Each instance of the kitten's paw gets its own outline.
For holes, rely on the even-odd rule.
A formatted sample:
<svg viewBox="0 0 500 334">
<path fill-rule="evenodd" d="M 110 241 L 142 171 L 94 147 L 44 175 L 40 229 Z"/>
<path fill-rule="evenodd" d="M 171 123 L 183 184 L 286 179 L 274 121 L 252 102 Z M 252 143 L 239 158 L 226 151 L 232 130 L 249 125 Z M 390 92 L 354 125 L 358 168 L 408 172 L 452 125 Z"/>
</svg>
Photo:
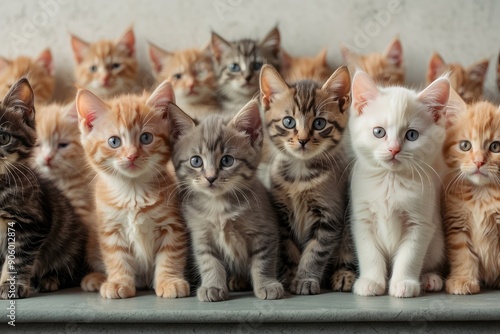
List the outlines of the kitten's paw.
<svg viewBox="0 0 500 334">
<path fill-rule="evenodd" d="M 443 280 L 440 276 L 435 273 L 427 273 L 423 275 L 422 281 L 425 291 L 432 292 L 438 292 L 442 290 L 443 286 Z"/>
<path fill-rule="evenodd" d="M 332 284 L 332 289 L 333 291 L 337 291 L 350 292 L 356 279 L 356 275 L 355 272 L 347 269 L 341 269 L 336 271 L 333 275 L 331 280 Z"/>
<path fill-rule="evenodd" d="M 228 290 L 224 288 L 210 287 L 205 287 L 203 286 L 198 288 L 197 292 L 197 296 L 200 301 L 207 302 L 214 302 L 226 300 L 228 299 Z"/>
<path fill-rule="evenodd" d="M 100 291 L 101 297 L 109 299 L 121 299 L 125 298 L 134 297 L 136 293 L 135 286 L 129 286 L 112 282 L 104 282 L 101 286 Z"/>
<path fill-rule="evenodd" d="M 386 289 L 385 282 L 377 282 L 373 280 L 359 277 L 356 281 L 353 286 L 353 290 L 354 294 L 361 296 L 375 296 L 384 295 Z"/>
<path fill-rule="evenodd" d="M 312 295 L 319 294 L 320 292 L 320 283 L 317 279 L 311 278 L 306 278 L 302 279 L 295 279 L 291 282 L 290 287 L 290 292 L 297 295 Z"/>
<path fill-rule="evenodd" d="M 446 292 L 450 294 L 462 295 L 475 294 L 480 293 L 480 286 L 478 280 L 472 280 L 466 277 L 453 276 L 446 279 Z"/>
<path fill-rule="evenodd" d="M 279 299 L 283 298 L 284 294 L 284 289 L 281 283 L 277 282 L 274 282 L 269 284 L 255 289 L 254 293 L 257 298 L 270 300 Z"/>
<path fill-rule="evenodd" d="M 394 297 L 401 298 L 409 298 L 419 296 L 421 291 L 420 282 L 415 280 L 411 280 L 407 279 L 408 280 L 395 281 L 391 282 L 389 289 L 389 294 Z"/>
<path fill-rule="evenodd" d="M 43 292 L 50 292 L 59 290 L 60 283 L 58 278 L 53 276 L 49 276 L 47 277 L 43 277 L 40 282 L 40 291 Z"/>
<path fill-rule="evenodd" d="M 29 285 L 21 284 L 20 283 L 10 284 L 8 281 L 0 285 L 0 299 L 17 299 L 26 298 L 28 297 L 30 293 L 30 289 Z"/>
<path fill-rule="evenodd" d="M 156 295 L 160 297 L 167 298 L 179 298 L 186 297 L 190 295 L 190 287 L 187 281 L 183 279 L 171 279 L 156 283 L 155 289 Z"/>
<path fill-rule="evenodd" d="M 229 280 L 228 286 L 230 291 L 243 291 L 248 290 L 249 286 L 248 285 L 248 280 L 244 278 L 241 277 L 231 276 Z"/>
<path fill-rule="evenodd" d="M 82 279 L 81 283 L 81 287 L 83 291 L 90 292 L 95 292 L 99 291 L 102 285 L 106 280 L 106 276 L 104 274 L 97 272 L 93 272 L 89 274 L 88 274 Z"/>
</svg>

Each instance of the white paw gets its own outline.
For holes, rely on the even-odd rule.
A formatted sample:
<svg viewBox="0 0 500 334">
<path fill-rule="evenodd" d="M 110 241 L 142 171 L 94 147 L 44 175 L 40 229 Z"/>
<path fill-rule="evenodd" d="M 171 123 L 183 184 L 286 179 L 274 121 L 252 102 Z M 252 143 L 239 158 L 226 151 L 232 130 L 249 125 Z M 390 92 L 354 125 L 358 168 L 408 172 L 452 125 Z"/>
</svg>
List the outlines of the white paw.
<svg viewBox="0 0 500 334">
<path fill-rule="evenodd" d="M 198 288 L 197 292 L 197 296 L 200 301 L 207 302 L 214 302 L 226 300 L 228 299 L 228 292 L 227 288 L 211 287 L 206 287 L 202 286 Z"/>
<path fill-rule="evenodd" d="M 355 282 L 353 287 L 353 291 L 356 295 L 365 296 L 375 296 L 384 295 L 386 289 L 385 282 L 377 282 L 373 280 L 366 278 L 360 277 Z"/>
<path fill-rule="evenodd" d="M 268 284 L 259 288 L 255 289 L 255 295 L 260 299 L 265 299 L 270 300 L 279 299 L 283 298 L 284 294 L 284 289 L 281 283 L 277 282 L 273 282 L 273 283 Z"/>
<path fill-rule="evenodd" d="M 391 281 L 389 289 L 389 294 L 394 297 L 400 298 L 404 298 L 415 297 L 420 295 L 420 282 L 415 280 L 402 280 L 400 281 Z"/>
<path fill-rule="evenodd" d="M 427 273 L 423 275 L 422 281 L 425 291 L 436 292 L 440 292 L 443 288 L 443 279 L 438 275 L 434 273 Z"/>
</svg>

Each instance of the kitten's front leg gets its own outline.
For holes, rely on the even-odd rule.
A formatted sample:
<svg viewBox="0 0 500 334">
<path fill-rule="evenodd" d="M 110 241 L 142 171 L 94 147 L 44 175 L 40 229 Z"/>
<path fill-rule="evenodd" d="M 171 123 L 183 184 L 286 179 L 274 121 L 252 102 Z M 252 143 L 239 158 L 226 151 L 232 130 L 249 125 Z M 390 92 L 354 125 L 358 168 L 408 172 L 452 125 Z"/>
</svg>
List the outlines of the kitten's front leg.
<svg viewBox="0 0 500 334">
<path fill-rule="evenodd" d="M 266 240 L 259 245 L 254 245 L 254 249 L 251 255 L 251 273 L 254 292 L 257 297 L 261 299 L 281 299 L 284 294 L 284 289 L 281 283 L 276 278 L 276 267 L 277 251 L 275 242 Z M 266 238 L 263 235 L 261 239 Z"/>
</svg>

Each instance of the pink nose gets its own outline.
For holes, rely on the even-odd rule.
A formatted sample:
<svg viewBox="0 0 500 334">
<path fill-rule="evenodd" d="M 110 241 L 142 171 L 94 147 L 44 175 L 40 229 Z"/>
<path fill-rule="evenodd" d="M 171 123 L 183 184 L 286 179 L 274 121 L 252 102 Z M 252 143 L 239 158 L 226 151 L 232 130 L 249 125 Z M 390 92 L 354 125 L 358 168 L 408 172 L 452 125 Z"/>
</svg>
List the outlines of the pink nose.
<svg viewBox="0 0 500 334">
<path fill-rule="evenodd" d="M 45 156 L 45 157 L 44 159 L 47 165 L 50 165 L 50 163 L 53 158 L 52 156 Z"/>
<path fill-rule="evenodd" d="M 398 148 L 392 148 L 394 149 L 389 149 L 389 150 L 391 153 L 393 157 L 397 155 L 400 151 L 400 149 Z"/>
<path fill-rule="evenodd" d="M 131 155 L 127 156 L 127 159 L 131 161 L 132 162 L 134 162 L 138 157 L 138 155 L 136 154 Z"/>
<path fill-rule="evenodd" d="M 483 161 L 476 161 L 474 162 L 478 169 L 484 165 L 486 163 Z"/>
</svg>

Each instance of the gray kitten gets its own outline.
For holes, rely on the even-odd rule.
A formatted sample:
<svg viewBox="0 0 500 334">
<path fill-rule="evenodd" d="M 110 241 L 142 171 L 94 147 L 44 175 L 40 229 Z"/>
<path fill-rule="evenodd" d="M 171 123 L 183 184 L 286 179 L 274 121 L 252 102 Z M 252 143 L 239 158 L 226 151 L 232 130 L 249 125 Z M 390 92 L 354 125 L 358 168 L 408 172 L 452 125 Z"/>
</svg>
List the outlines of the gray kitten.
<svg viewBox="0 0 500 334">
<path fill-rule="evenodd" d="M 201 278 L 201 286 L 196 293 L 200 301 L 219 301 L 228 299 L 228 289 L 235 290 L 243 287 L 250 277 L 255 295 L 261 299 L 278 299 L 283 297 L 284 291 L 282 284 L 276 279 L 279 238 L 278 225 L 265 188 L 256 178 L 256 170 L 261 159 L 262 141 L 262 125 L 257 101 L 252 100 L 232 119 L 216 115 L 208 117 L 198 124 L 174 104 L 169 104 L 169 115 L 171 123 L 171 138 L 173 146 L 173 163 L 175 167 L 183 201 L 182 211 L 191 233 L 194 255 Z M 228 271 L 231 275 L 228 288 Z"/>
</svg>

